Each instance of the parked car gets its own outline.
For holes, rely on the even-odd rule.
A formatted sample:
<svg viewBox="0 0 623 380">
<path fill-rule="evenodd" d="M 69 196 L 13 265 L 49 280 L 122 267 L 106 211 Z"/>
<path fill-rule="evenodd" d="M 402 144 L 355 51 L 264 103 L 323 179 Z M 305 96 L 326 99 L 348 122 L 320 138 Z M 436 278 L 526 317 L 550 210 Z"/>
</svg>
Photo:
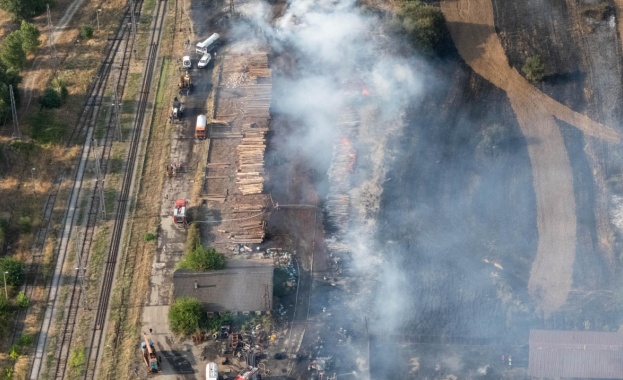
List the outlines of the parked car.
<svg viewBox="0 0 623 380">
<path fill-rule="evenodd" d="M 203 68 L 207 67 L 210 61 L 211 61 L 211 57 L 210 53 L 207 53 L 203 55 L 203 56 L 199 61 L 197 65 L 198 65 L 198 68 Z"/>
<path fill-rule="evenodd" d="M 182 60 L 183 66 L 183 67 L 187 69 L 192 67 L 192 64 L 190 56 L 184 56 Z"/>
</svg>

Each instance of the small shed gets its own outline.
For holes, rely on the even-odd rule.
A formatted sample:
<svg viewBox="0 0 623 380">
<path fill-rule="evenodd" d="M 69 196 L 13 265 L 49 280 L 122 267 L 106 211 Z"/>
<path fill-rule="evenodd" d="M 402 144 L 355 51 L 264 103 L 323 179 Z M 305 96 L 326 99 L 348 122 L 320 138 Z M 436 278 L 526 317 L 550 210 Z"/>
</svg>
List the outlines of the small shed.
<svg viewBox="0 0 623 380">
<path fill-rule="evenodd" d="M 529 375 L 536 378 L 582 378 L 605 379 L 623 379 L 623 332 L 569 331 L 541 330 L 531 330 L 529 342 Z"/>
<path fill-rule="evenodd" d="M 185 270 L 175 270 L 173 278 L 175 299 L 182 297 L 193 297 L 199 299 L 207 313 L 236 312 L 246 313 L 250 312 L 261 313 L 269 313 L 272 308 L 273 296 L 273 266 L 271 260 L 229 260 L 225 269 L 205 272 L 200 272 Z"/>
</svg>

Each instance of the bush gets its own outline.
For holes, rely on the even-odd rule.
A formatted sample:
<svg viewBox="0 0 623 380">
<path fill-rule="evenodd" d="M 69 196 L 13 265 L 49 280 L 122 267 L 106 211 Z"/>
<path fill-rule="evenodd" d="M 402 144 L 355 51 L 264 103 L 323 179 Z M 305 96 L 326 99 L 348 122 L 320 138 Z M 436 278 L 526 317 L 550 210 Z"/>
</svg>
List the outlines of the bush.
<svg viewBox="0 0 623 380">
<path fill-rule="evenodd" d="M 526 62 L 522 68 L 522 71 L 525 76 L 527 80 L 534 84 L 541 81 L 545 76 L 545 67 L 543 62 L 540 56 L 536 55 L 537 56 L 532 56 L 527 59 Z"/>
<path fill-rule="evenodd" d="M 200 233 L 199 229 L 196 224 L 191 224 L 188 230 L 187 238 L 186 242 L 185 253 L 187 254 L 195 250 L 196 248 L 201 246 L 201 240 Z"/>
<path fill-rule="evenodd" d="M 195 332 L 199 331 L 201 327 L 205 324 L 206 318 L 202 305 L 198 299 L 190 297 L 180 297 L 170 307 L 168 315 L 169 323 L 171 331 L 177 335 L 186 336 L 190 335 Z"/>
<path fill-rule="evenodd" d="M 13 361 L 16 361 L 18 359 L 19 355 L 19 349 L 17 346 L 13 345 L 12 347 L 11 345 L 9 356 Z"/>
<path fill-rule="evenodd" d="M 401 27 L 408 36 L 416 48 L 425 53 L 440 52 L 445 48 L 444 41 L 448 39 L 448 34 L 445 23 L 445 17 L 438 7 L 426 4 L 420 1 L 406 1 L 401 4 L 401 8 L 398 14 L 398 20 Z"/>
<path fill-rule="evenodd" d="M 66 100 L 69 94 L 67 87 L 67 83 L 65 81 L 58 77 L 56 77 L 51 81 L 51 85 L 53 89 L 59 93 L 63 104 Z"/>
<path fill-rule="evenodd" d="M 25 347 L 30 346 L 33 342 L 33 336 L 29 334 L 25 334 L 25 335 L 20 336 L 19 341 L 18 339 L 17 345 L 21 347 Z"/>
<path fill-rule="evenodd" d="M 156 235 L 152 233 L 145 233 L 144 236 L 144 241 L 146 242 L 150 242 L 155 240 L 156 239 Z"/>
<path fill-rule="evenodd" d="M 18 286 L 22 285 L 24 278 L 24 264 L 22 261 L 12 258 L 8 257 L 0 258 L 0 271 L 5 272 L 9 272 L 6 275 L 6 279 L 7 285 Z M 2 277 L 2 282 L 4 279 Z"/>
<path fill-rule="evenodd" d="M 80 27 L 79 36 L 83 39 L 90 39 L 92 38 L 94 34 L 94 30 L 92 26 L 89 24 L 88 24 Z"/>
<path fill-rule="evenodd" d="M 62 98 L 60 94 L 55 90 L 51 88 L 47 88 L 44 92 L 44 94 L 39 98 L 39 102 L 42 108 L 60 108 L 62 104 Z"/>
<path fill-rule="evenodd" d="M 85 349 L 83 348 L 77 348 L 73 350 L 72 351 L 69 358 L 69 364 L 70 368 L 74 369 L 83 366 L 86 362 Z"/>
<path fill-rule="evenodd" d="M 207 248 L 200 246 L 191 251 L 186 253 L 177 266 L 181 269 L 186 269 L 200 271 L 216 270 L 223 269 L 227 263 L 224 255 L 216 252 L 215 248 Z"/>
<path fill-rule="evenodd" d="M 26 216 L 22 217 L 20 217 L 18 221 L 18 227 L 21 233 L 30 233 L 32 229 L 32 222 L 30 217 Z"/>
<path fill-rule="evenodd" d="M 16 298 L 16 303 L 19 307 L 24 308 L 28 308 L 30 305 L 30 300 L 23 292 L 19 292 Z"/>
</svg>

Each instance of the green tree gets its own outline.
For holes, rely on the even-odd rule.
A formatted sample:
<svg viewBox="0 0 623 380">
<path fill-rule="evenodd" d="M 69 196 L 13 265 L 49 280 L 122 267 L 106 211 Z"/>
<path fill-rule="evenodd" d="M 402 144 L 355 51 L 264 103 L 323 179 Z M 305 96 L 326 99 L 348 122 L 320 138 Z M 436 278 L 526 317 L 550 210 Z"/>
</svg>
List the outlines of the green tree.
<svg viewBox="0 0 623 380">
<path fill-rule="evenodd" d="M 42 108 L 60 108 L 62 104 L 62 98 L 60 94 L 55 90 L 51 88 L 47 88 L 44 92 L 44 94 L 39 98 L 39 102 Z"/>
<path fill-rule="evenodd" d="M 225 255 L 216 252 L 216 251 L 213 247 L 206 248 L 202 246 L 198 246 L 192 251 L 186 253 L 177 266 L 181 269 L 186 269 L 200 271 L 216 270 L 223 269 L 226 263 Z"/>
<path fill-rule="evenodd" d="M 21 70 L 26 61 L 26 53 L 23 48 L 21 33 L 20 31 L 14 31 L 7 36 L 0 48 L 0 60 L 6 67 Z"/>
<path fill-rule="evenodd" d="M 441 52 L 443 46 L 443 42 L 447 39 L 448 35 L 445 23 L 445 17 L 438 7 L 426 4 L 418 0 L 414 1 L 406 1 L 401 4 L 401 8 L 398 14 L 398 20 L 400 25 L 416 48 L 426 53 Z"/>
<path fill-rule="evenodd" d="M 19 286 L 23 283 L 24 279 L 24 264 L 22 261 L 12 258 L 8 257 L 0 258 L 0 271 L 4 273 L 4 272 L 8 272 L 6 275 L 6 279 L 7 285 Z"/>
<path fill-rule="evenodd" d="M 39 39 L 40 33 L 38 29 L 34 25 L 23 20 L 20 26 L 20 32 L 22 40 L 22 47 L 26 53 L 34 53 L 41 42 Z"/>
<path fill-rule="evenodd" d="M 46 3 L 50 3 L 51 6 L 53 2 L 45 0 L 0 0 L 0 8 L 6 11 L 12 15 L 14 20 L 21 20 L 25 18 L 29 18 L 41 13 L 46 9 Z"/>
<path fill-rule="evenodd" d="M 523 72 L 527 80 L 533 83 L 537 83 L 541 81 L 545 76 L 545 66 L 540 56 L 536 55 L 528 58 L 522 68 L 522 72 Z"/>
<path fill-rule="evenodd" d="M 195 332 L 199 331 L 200 328 L 205 325 L 206 314 L 204 313 L 202 305 L 198 299 L 190 297 L 180 297 L 170 307 L 168 315 L 169 323 L 171 331 L 178 335 L 187 336 Z"/>
</svg>

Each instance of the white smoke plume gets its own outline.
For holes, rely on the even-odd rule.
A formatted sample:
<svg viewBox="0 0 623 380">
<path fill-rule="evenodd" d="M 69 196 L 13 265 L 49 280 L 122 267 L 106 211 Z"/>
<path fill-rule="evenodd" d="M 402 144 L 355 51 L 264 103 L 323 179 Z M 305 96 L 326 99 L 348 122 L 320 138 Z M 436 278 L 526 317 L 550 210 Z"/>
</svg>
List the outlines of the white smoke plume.
<svg viewBox="0 0 623 380">
<path fill-rule="evenodd" d="M 351 298 L 352 315 L 363 316 L 359 309 L 365 305 L 372 330 L 381 319 L 384 328 L 391 328 L 402 322 L 402 306 L 410 301 L 403 291 L 407 276 L 404 269 L 386 260 L 392 252 L 381 252 L 376 241 L 376 219 L 383 183 L 386 179 L 386 164 L 394 158 L 387 148 L 388 139 L 403 132 L 405 110 L 418 102 L 423 90 L 425 64 L 386 31 L 385 21 L 378 15 L 362 10 L 351 0 L 332 1 L 320 0 L 291 0 L 282 15 L 272 22 L 271 6 L 258 0 L 236 8 L 249 23 L 239 26 L 238 33 L 246 36 L 255 33 L 266 38 L 274 53 L 286 56 L 291 65 L 284 73 L 273 75 L 273 113 L 283 115 L 297 126 L 287 145 L 287 149 L 305 156 L 309 165 L 325 172 L 332 158 L 334 146 L 346 134 L 339 126 L 345 108 L 354 108 L 359 121 L 349 137 L 358 154 L 356 170 L 352 175 L 352 188 L 349 192 L 351 203 L 351 220 L 342 242 L 348 246 L 352 256 L 352 270 L 361 279 L 359 291 L 360 297 Z M 370 298 L 372 285 L 383 290 L 382 303 Z M 392 249 L 386 244 L 384 250 Z"/>
</svg>

